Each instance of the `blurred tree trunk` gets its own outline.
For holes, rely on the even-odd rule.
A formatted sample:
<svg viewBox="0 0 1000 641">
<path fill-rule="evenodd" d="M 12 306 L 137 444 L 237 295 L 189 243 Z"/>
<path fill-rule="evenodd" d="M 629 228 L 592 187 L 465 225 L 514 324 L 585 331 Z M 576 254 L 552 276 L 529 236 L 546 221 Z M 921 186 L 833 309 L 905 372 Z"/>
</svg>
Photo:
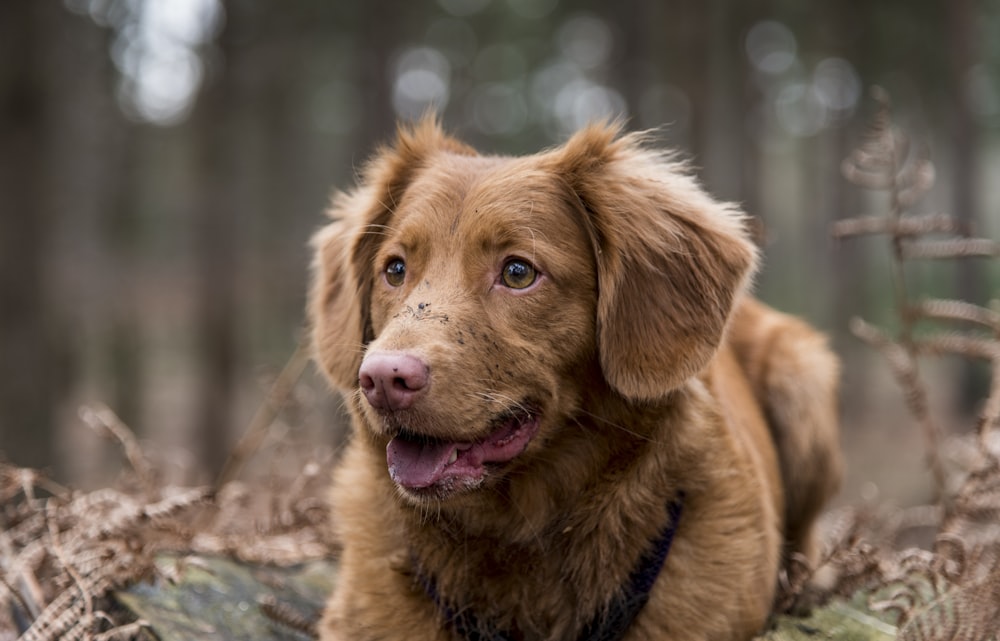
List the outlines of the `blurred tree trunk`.
<svg viewBox="0 0 1000 641">
<path fill-rule="evenodd" d="M 702 153 L 698 163 L 704 167 L 704 179 L 713 196 L 725 200 L 738 200 L 743 198 L 743 150 L 746 115 L 743 106 L 742 68 L 737 66 L 743 58 L 741 44 L 741 26 L 737 19 L 737 11 L 725 0 L 711 0 L 703 5 L 707 18 L 707 34 L 701 44 L 702 49 L 697 57 L 706 61 L 705 78 L 707 84 L 704 104 L 694 108 L 705 115 L 698 129 Z"/>
<path fill-rule="evenodd" d="M 979 42 L 976 4 L 968 0 L 954 0 L 946 3 L 949 41 L 949 101 L 944 105 L 951 120 L 945 124 L 950 128 L 952 162 L 949 176 L 952 192 L 952 212 L 964 228 L 974 234 L 977 218 L 977 197 L 979 193 L 977 127 L 969 101 L 967 82 L 969 71 L 978 59 Z M 987 298 L 981 260 L 966 259 L 958 261 L 956 273 L 957 281 L 955 291 L 958 298 L 977 304 L 984 304 Z M 959 386 L 962 410 L 971 413 L 988 393 L 989 379 L 986 370 L 971 362 L 962 362 Z"/>
<path fill-rule="evenodd" d="M 361 120 L 368 128 L 359 131 L 356 141 L 359 149 L 368 154 L 377 144 L 385 142 L 394 129 L 396 115 L 392 99 L 392 72 L 391 57 L 401 41 L 408 25 L 400 23 L 407 14 L 395 0 L 370 0 L 363 5 L 358 4 L 360 13 L 359 42 L 363 44 L 359 56 L 361 63 L 358 74 L 366 117 Z"/>
<path fill-rule="evenodd" d="M 870 253 L 863 242 L 846 241 L 833 244 L 830 264 L 832 294 L 826 302 L 830 307 L 828 322 L 835 349 L 845 363 L 856 363 L 859 359 L 848 356 L 860 352 L 870 357 L 870 349 L 848 332 L 851 317 L 867 315 L 876 305 Z M 826 169 L 829 198 L 823 200 L 825 224 L 831 225 L 836 219 L 861 215 L 861 190 L 847 182 L 840 165 L 860 139 L 862 129 L 872 106 L 866 92 L 861 97 L 854 118 L 831 130 L 831 161 Z M 870 24 L 871 18 L 868 14 L 871 8 L 865 0 L 849 0 L 827 7 L 832 14 L 824 24 L 834 32 L 838 47 L 835 54 L 857 65 L 863 65 L 874 58 L 871 43 L 858 35 L 858 23 Z M 856 366 L 842 376 L 841 409 L 843 426 L 862 424 L 873 400 L 870 368 Z M 861 78 L 870 77 L 868 69 L 861 66 L 856 68 Z M 828 225 L 825 233 L 828 245 L 833 242 Z"/>
<path fill-rule="evenodd" d="M 673 10 L 667 13 L 676 24 L 671 30 L 677 35 L 676 66 L 671 71 L 675 73 L 690 100 L 690 152 L 697 166 L 704 166 L 707 149 L 707 130 L 711 123 L 706 111 L 711 92 L 707 60 L 704 54 L 706 41 L 709 37 L 711 28 L 706 10 L 693 10 L 695 3 L 684 0 L 676 0 L 671 3 Z"/>
<path fill-rule="evenodd" d="M 44 3 L 20 0 L 0 4 L 0 175 L 0 193 L 5 201 L 0 219 L 0 437 L 0 449 L 23 465 L 39 466 L 48 462 L 53 422 L 50 349 L 45 305 L 46 299 L 43 259 L 48 217 L 41 205 L 43 150 L 41 143 L 45 133 L 45 97 L 39 78 L 40 49 L 45 46 L 47 13 Z"/>
<path fill-rule="evenodd" d="M 68 324 L 66 335 L 75 362 L 82 364 L 73 374 L 60 423 L 67 428 L 59 438 L 61 462 L 70 464 L 74 473 L 96 479 L 108 470 L 105 458 L 113 453 L 104 448 L 81 451 L 83 433 L 75 419 L 76 403 L 106 402 L 129 424 L 136 428 L 142 404 L 142 347 L 139 340 L 135 278 L 142 261 L 135 249 L 134 219 L 136 207 L 133 159 L 128 154 L 137 132 L 127 126 L 115 99 L 116 71 L 108 53 L 115 33 L 97 25 L 88 16 L 76 15 L 58 6 L 45 56 L 50 98 L 46 169 L 49 186 L 45 194 L 52 214 L 46 260 L 53 296 L 51 312 Z"/>
<path fill-rule="evenodd" d="M 197 281 L 196 356 L 199 379 L 196 421 L 197 453 L 201 471 L 213 476 L 220 471 L 228 455 L 234 422 L 233 411 L 236 399 L 238 342 L 237 299 L 239 246 L 241 241 L 241 218 L 236 197 L 240 189 L 239 164 L 242 149 L 239 111 L 245 104 L 241 90 L 240 57 L 244 51 L 236 39 L 240 28 L 241 10 L 236 2 L 223 2 L 227 22 L 218 39 L 225 71 L 206 86 L 193 113 L 191 125 L 197 157 L 195 220 L 194 224 Z"/>
<path fill-rule="evenodd" d="M 65 129 L 58 106 L 74 104 L 74 85 L 67 82 L 70 71 L 54 63 L 53 52 L 65 51 L 68 15 L 59 4 L 21 0 L 0 3 L 0 202 L 4 208 L 0 214 L 0 449 L 23 466 L 50 466 L 54 463 L 56 418 L 70 378 L 69 345 L 74 327 L 68 326 L 59 301 L 63 292 L 54 289 L 53 235 L 66 186 L 57 161 L 70 152 L 69 143 L 60 135 Z"/>
<path fill-rule="evenodd" d="M 655 81 L 653 65 L 649 62 L 652 58 L 652 44 L 650 36 L 655 24 L 656 8 L 653 4 L 642 0 L 624 0 L 614 5 L 605 5 L 603 19 L 614 25 L 616 15 L 622 17 L 618 21 L 622 29 L 621 40 L 622 55 L 621 76 L 612 79 L 617 82 L 631 114 L 631 126 L 635 127 L 644 92 Z M 662 28 L 656 31 L 662 34 Z"/>
</svg>

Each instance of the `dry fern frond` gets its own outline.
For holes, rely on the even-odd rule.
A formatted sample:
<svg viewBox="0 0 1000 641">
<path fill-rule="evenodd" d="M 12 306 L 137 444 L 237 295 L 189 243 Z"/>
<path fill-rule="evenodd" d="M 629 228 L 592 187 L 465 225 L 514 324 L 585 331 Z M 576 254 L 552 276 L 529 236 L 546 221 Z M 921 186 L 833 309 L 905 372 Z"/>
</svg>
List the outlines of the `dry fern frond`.
<svg viewBox="0 0 1000 641">
<path fill-rule="evenodd" d="M 905 210 L 915 204 L 933 187 L 935 179 L 935 169 L 933 164 L 929 159 L 925 150 L 903 165 L 896 178 L 896 184 L 898 188 L 896 195 L 896 200 L 899 207 Z"/>
<path fill-rule="evenodd" d="M 137 638 L 140 633 L 151 628 L 147 621 L 141 619 L 128 624 L 113 627 L 109 630 L 92 636 L 93 641 L 128 641 Z M 108 617 L 108 622 L 114 625 L 112 621 Z"/>
<path fill-rule="evenodd" d="M 935 180 L 935 169 L 925 149 L 913 154 L 909 138 L 892 125 L 890 100 L 887 93 L 878 87 L 871 92 L 876 104 L 876 111 L 858 147 L 851 152 L 841 165 L 842 173 L 849 182 L 867 189 L 888 191 L 892 199 L 890 217 L 895 218 L 903 211 L 909 208 L 931 189 Z"/>
<path fill-rule="evenodd" d="M 962 301 L 933 299 L 912 303 L 904 272 L 905 260 L 1000 256 L 1000 242 L 968 237 L 956 219 L 945 214 L 913 215 L 908 211 L 933 185 L 934 169 L 924 150 L 914 154 L 908 138 L 892 126 L 888 99 L 882 91 L 875 91 L 877 110 L 860 144 L 843 163 L 844 178 L 861 187 L 888 191 L 890 204 L 885 215 L 849 218 L 837 222 L 831 231 L 837 239 L 876 234 L 886 236 L 892 256 L 890 277 L 901 322 L 897 336 L 857 318 L 851 321 L 852 332 L 884 357 L 925 440 L 927 466 L 933 474 L 937 494 L 935 504 L 880 514 L 852 511 L 847 536 L 836 539 L 822 563 L 838 573 L 830 593 L 847 597 L 867 590 L 870 609 L 896 617 L 900 639 L 927 641 L 934 639 L 996 639 L 1000 623 L 1000 459 L 1000 348 L 1000 311 Z M 946 354 L 985 360 L 991 366 L 992 384 L 978 419 L 975 443 L 967 445 L 962 469 L 949 475 L 941 458 L 942 433 L 931 412 L 928 390 L 919 370 L 920 358 Z M 932 549 L 897 549 L 908 529 L 937 531 Z M 948 328 L 915 334 L 915 323 L 926 321 L 967 326 L 962 328 Z M 798 568 L 787 584 L 800 584 Z"/>
<path fill-rule="evenodd" d="M 890 234 L 900 237 L 918 236 L 931 233 L 958 233 L 961 229 L 960 223 L 953 217 L 946 214 L 929 214 L 927 215 L 911 216 L 896 220 L 892 220 L 884 216 L 869 216 L 843 219 L 835 222 L 832 226 L 831 232 L 834 237 L 839 239 L 863 235 L 878 234 Z"/>
<path fill-rule="evenodd" d="M 319 638 L 318 623 L 318 617 L 308 615 L 286 603 L 279 601 L 271 595 L 264 595 L 258 599 L 258 604 L 264 614 L 274 621 L 293 630 L 300 632 L 314 639 Z"/>
<path fill-rule="evenodd" d="M 941 430 L 931 414 L 928 393 L 920 377 L 915 351 L 903 344 L 893 340 L 880 329 L 858 318 L 853 318 L 850 324 L 851 332 L 883 355 L 895 379 L 902 389 L 906 405 L 918 424 L 925 442 L 925 459 L 934 479 L 935 487 L 942 493 L 945 483 L 945 470 L 940 455 Z"/>
<path fill-rule="evenodd" d="M 31 476 L 0 462 L 0 483 L 21 488 L 8 490 L 16 502 L 5 505 L 2 517 L 10 527 L 0 531 L 0 606 L 9 612 L 23 641 L 45 641 L 59 639 L 126 639 L 141 634 L 144 623 L 115 620 L 118 614 L 108 614 L 107 593 L 157 574 L 153 557 L 162 552 L 225 554 L 246 561 L 271 564 L 292 564 L 331 556 L 332 550 L 327 540 L 325 504 L 318 501 L 322 475 L 307 462 L 304 471 L 284 485 L 277 481 L 264 490 L 213 493 L 210 488 L 158 488 L 153 494 L 161 498 L 154 500 L 143 490 L 135 494 L 109 487 L 89 493 L 67 493 L 66 497 L 35 498 L 33 491 L 24 491 L 22 480 Z M 281 496 L 282 515 L 268 514 L 265 508 L 273 503 L 267 495 L 271 491 Z M 0 638 L 6 632 L 0 619 Z"/>
<path fill-rule="evenodd" d="M 1000 241 L 962 236 L 965 231 L 954 218 L 945 214 L 911 215 L 908 210 L 933 186 L 935 170 L 925 149 L 914 154 L 908 137 L 892 126 L 889 98 L 883 90 L 876 89 L 873 93 L 876 103 L 876 112 L 860 144 L 843 163 L 845 179 L 864 188 L 886 190 L 890 197 L 890 206 L 884 216 L 847 218 L 835 224 L 832 231 L 835 237 L 844 238 L 874 234 L 885 235 L 889 241 L 893 258 L 890 276 L 901 323 L 898 336 L 892 336 L 860 319 L 851 320 L 851 331 L 882 354 L 903 392 L 907 407 L 916 420 L 924 437 L 927 463 L 933 475 L 938 500 L 944 498 L 945 485 L 944 468 L 939 452 L 942 432 L 931 411 L 928 392 L 920 374 L 919 356 L 950 354 L 986 360 L 992 365 L 993 384 L 978 425 L 982 449 L 986 447 L 986 433 L 1000 421 L 1000 313 L 963 301 L 934 300 L 912 303 L 904 272 L 904 263 L 909 260 L 1000 256 Z M 914 337 L 914 323 L 921 320 L 971 323 L 992 331 L 992 337 L 946 332 L 919 338 Z M 926 239 L 928 234 L 959 234 L 959 237 Z"/>
<path fill-rule="evenodd" d="M 989 394 L 977 420 L 977 431 L 979 448 L 983 454 L 997 464 L 997 456 L 990 444 L 990 435 L 993 430 L 1000 429 L 1000 360 L 994 360 L 992 364 L 992 379 L 993 383 Z"/>
<path fill-rule="evenodd" d="M 978 325 L 990 330 L 1000 336 L 1000 312 L 962 301 L 933 299 L 922 301 L 910 309 L 914 316 L 935 320 L 954 321 Z"/>
<path fill-rule="evenodd" d="M 911 242 L 902 246 L 902 256 L 904 260 L 919 259 L 941 259 L 979 257 L 1000 257 L 1000 243 L 987 239 L 965 238 L 948 240 Z"/>
<path fill-rule="evenodd" d="M 897 156 L 897 152 L 902 145 L 897 145 L 896 134 L 893 130 L 890 113 L 890 104 L 888 94 L 883 90 L 876 88 L 871 93 L 877 104 L 875 114 L 868 124 L 861 142 L 844 160 L 841 167 L 843 175 L 854 184 L 871 189 L 890 189 L 894 185 L 896 168 L 899 164 Z"/>
<path fill-rule="evenodd" d="M 154 470 L 133 431 L 106 405 L 100 404 L 93 406 L 86 406 L 80 409 L 79 415 L 83 422 L 100 435 L 113 438 L 121 445 L 122 450 L 136 475 L 144 491 L 151 496 L 155 493 L 157 486 L 157 480 Z"/>
<path fill-rule="evenodd" d="M 898 635 L 900 641 L 936 641 L 946 639 L 960 641 L 982 641 L 995 638 L 1000 625 L 1000 610 L 996 607 L 1000 599 L 1000 575 L 992 574 L 984 579 L 960 585 L 919 608 L 911 610 Z"/>
</svg>

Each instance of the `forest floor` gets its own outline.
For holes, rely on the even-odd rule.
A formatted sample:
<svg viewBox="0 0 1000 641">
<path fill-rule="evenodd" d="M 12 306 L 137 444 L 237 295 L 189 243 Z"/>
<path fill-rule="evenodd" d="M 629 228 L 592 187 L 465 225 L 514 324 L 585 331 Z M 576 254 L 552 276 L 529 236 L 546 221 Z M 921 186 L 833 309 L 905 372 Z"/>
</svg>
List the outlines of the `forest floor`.
<svg viewBox="0 0 1000 641">
<path fill-rule="evenodd" d="M 0 641 L 74 639 L 247 639 L 300 640 L 313 638 L 323 601 L 336 580 L 337 549 L 329 537 L 329 513 L 325 501 L 328 462 L 314 460 L 284 461 L 279 467 L 295 473 L 250 482 L 230 481 L 219 488 L 163 486 L 127 434 L 122 441 L 130 463 L 117 486 L 84 492 L 61 487 L 35 471 L 0 462 Z M 949 496 L 939 503 L 905 510 L 873 505 L 836 507 L 822 519 L 827 546 L 819 568 L 796 562 L 782 576 L 773 625 L 765 638 L 775 641 L 810 638 L 847 639 L 994 639 L 1000 624 L 1000 468 L 995 457 L 975 442 L 956 440 L 953 445 L 963 465 L 949 471 Z"/>
</svg>

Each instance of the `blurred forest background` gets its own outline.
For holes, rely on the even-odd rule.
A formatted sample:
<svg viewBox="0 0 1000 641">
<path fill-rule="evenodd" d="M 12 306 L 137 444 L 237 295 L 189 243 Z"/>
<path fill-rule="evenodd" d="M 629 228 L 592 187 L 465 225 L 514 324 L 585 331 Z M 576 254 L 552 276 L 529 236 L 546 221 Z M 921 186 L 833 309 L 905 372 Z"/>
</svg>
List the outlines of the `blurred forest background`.
<svg viewBox="0 0 1000 641">
<path fill-rule="evenodd" d="M 526 153 L 557 142 L 590 119 L 624 114 L 633 128 L 658 127 L 662 144 L 683 149 L 715 196 L 740 202 L 764 223 L 767 263 L 757 282 L 759 296 L 828 330 L 844 360 L 844 430 L 851 468 L 848 494 L 894 493 L 901 502 L 923 498 L 926 487 L 904 472 L 921 470 L 921 445 L 882 362 L 846 331 L 852 315 L 893 325 L 888 248 L 882 238 L 835 244 L 828 233 L 831 222 L 846 215 L 882 213 L 886 204 L 846 183 L 838 169 L 874 110 L 867 90 L 876 83 L 890 92 L 896 119 L 930 155 L 937 168 L 937 186 L 918 208 L 955 214 L 979 235 L 1000 239 L 1000 0 L 892 0 L 813 3 L 784 0 L 438 0 L 434 2 L 314 0 L 4 0 L 0 5 L 0 452 L 14 463 L 51 469 L 58 478 L 89 485 L 105 482 L 121 469 L 117 454 L 82 425 L 80 407 L 105 402 L 185 481 L 214 477 L 299 340 L 310 256 L 307 244 L 334 187 L 346 187 L 375 145 L 391 136 L 395 122 L 437 107 L 449 129 L 488 152 Z M 310 372 L 277 422 L 272 441 L 330 448 L 343 431 L 337 403 Z M 1000 292 L 997 261 L 973 260 L 959 265 L 927 261 L 909 274 L 915 291 L 984 304 Z M 933 365 L 935 403 L 956 430 L 966 429 L 988 382 L 988 371 L 955 360 Z"/>
</svg>

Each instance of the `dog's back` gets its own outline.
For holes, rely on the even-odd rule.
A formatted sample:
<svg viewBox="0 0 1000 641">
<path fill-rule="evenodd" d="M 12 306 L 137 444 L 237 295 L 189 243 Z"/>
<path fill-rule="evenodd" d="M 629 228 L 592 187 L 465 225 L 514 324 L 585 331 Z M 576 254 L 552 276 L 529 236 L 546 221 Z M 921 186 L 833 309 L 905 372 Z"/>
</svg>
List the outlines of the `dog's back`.
<svg viewBox="0 0 1000 641">
<path fill-rule="evenodd" d="M 816 518 L 827 501 L 839 488 L 842 465 L 838 440 L 837 392 L 840 362 L 828 347 L 825 337 L 800 319 L 778 312 L 748 297 L 737 308 L 730 324 L 728 339 L 763 411 L 778 452 L 785 497 L 785 533 L 788 553 L 800 552 L 813 561 L 817 552 L 812 530 Z"/>
</svg>

